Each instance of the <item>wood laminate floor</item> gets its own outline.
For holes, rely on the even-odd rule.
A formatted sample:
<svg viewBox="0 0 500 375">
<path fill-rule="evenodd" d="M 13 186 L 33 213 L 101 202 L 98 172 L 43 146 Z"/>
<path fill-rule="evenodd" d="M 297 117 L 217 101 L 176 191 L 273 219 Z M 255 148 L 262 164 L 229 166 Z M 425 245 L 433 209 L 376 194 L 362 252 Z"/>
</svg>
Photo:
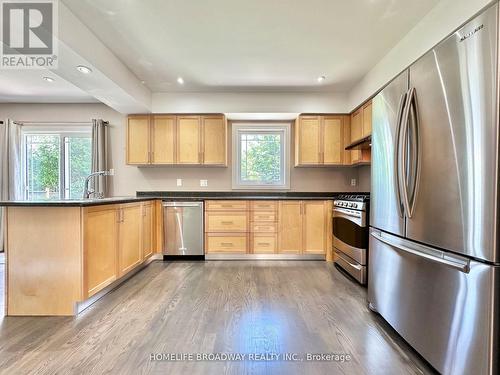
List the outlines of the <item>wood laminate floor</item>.
<svg viewBox="0 0 500 375">
<path fill-rule="evenodd" d="M 426 374 L 432 372 L 415 354 L 379 317 L 366 308 L 366 290 L 347 279 L 331 264 L 319 261 L 212 261 L 208 262 L 155 262 L 76 317 L 5 317 L 0 324 L 0 374 L 298 374 Z M 296 353 L 295 361 L 153 361 L 150 356 L 156 353 L 208 353 Z M 350 361 L 307 361 L 307 353 L 345 353 L 351 356 Z"/>
</svg>

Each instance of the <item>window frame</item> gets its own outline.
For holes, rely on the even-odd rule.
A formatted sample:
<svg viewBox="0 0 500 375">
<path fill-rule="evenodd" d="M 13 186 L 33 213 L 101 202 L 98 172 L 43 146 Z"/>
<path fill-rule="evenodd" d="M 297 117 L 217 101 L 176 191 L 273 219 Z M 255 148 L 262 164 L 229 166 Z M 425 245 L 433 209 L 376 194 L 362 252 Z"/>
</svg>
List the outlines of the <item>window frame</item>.
<svg viewBox="0 0 500 375">
<path fill-rule="evenodd" d="M 242 123 L 232 123 L 232 189 L 257 190 L 290 190 L 290 142 L 291 124 L 288 122 L 242 122 Z M 243 133 L 256 133 L 260 134 L 271 133 L 278 133 L 282 134 L 281 149 L 281 168 L 280 173 L 281 177 L 279 183 L 265 183 L 259 182 L 251 183 L 241 180 L 241 144 L 240 140 Z"/>
<path fill-rule="evenodd" d="M 32 135 L 55 135 L 59 136 L 59 153 L 60 157 L 59 170 L 59 200 L 67 200 L 71 199 L 69 195 L 69 187 L 68 172 L 66 166 L 68 162 L 67 144 L 66 141 L 67 138 L 92 138 L 92 130 L 91 126 L 60 125 L 47 125 L 43 124 L 35 125 L 23 125 L 21 132 L 22 145 L 21 148 L 22 182 L 23 190 L 23 196 L 25 200 L 31 200 L 28 194 L 28 187 L 27 183 L 28 179 L 27 156 L 27 136 Z"/>
</svg>

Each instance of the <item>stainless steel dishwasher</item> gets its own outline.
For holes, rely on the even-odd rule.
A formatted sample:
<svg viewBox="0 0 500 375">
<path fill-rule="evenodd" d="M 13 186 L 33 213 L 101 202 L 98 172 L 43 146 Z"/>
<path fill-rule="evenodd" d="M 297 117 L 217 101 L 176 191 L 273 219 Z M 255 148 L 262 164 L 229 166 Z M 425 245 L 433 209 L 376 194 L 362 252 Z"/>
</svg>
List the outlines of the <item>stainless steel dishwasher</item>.
<svg viewBox="0 0 500 375">
<path fill-rule="evenodd" d="M 203 235 L 203 202 L 163 202 L 164 213 L 164 235 L 163 254 L 167 256 L 204 256 Z"/>
</svg>

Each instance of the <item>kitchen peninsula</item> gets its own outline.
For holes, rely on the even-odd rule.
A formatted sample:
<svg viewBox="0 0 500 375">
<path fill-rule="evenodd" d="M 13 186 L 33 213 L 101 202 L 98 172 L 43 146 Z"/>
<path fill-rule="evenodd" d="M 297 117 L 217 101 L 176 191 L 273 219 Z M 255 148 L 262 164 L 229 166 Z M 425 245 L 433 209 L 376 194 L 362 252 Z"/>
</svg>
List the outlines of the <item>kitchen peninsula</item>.
<svg viewBox="0 0 500 375">
<path fill-rule="evenodd" d="M 119 283 L 132 275 L 153 259 L 153 254 L 159 251 L 155 227 L 159 222 L 156 216 L 156 207 L 159 202 L 151 198 L 126 197 L 94 200 L 28 201 L 13 201 L 1 202 L 0 206 L 5 206 L 7 223 L 6 314 L 12 316 L 19 315 L 42 316 L 65 315 L 75 315 Z"/>
</svg>

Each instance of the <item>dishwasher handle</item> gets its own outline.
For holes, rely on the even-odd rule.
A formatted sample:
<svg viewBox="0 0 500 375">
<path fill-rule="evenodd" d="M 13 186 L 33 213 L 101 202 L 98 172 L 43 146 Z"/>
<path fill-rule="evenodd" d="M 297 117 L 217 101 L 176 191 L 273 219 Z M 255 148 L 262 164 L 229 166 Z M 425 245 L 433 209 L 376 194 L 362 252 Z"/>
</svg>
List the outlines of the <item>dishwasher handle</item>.
<svg viewBox="0 0 500 375">
<path fill-rule="evenodd" d="M 203 202 L 163 202 L 163 207 L 202 207 Z"/>
</svg>

